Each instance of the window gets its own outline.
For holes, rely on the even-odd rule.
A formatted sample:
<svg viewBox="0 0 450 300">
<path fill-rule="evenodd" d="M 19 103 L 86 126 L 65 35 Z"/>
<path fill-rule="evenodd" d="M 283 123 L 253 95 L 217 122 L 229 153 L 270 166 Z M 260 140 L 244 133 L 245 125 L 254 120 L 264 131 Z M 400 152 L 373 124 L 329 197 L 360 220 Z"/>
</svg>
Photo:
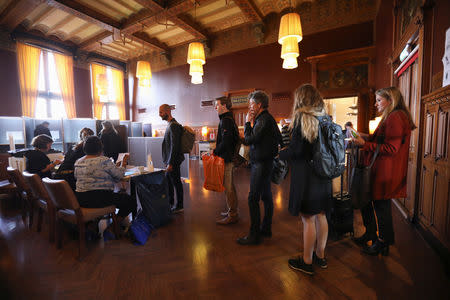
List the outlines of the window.
<svg viewBox="0 0 450 300">
<path fill-rule="evenodd" d="M 38 93 L 36 102 L 35 113 L 35 118 L 66 118 L 66 113 L 62 97 L 53 54 L 50 52 L 42 50 L 40 56 L 38 88 Z"/>
<path fill-rule="evenodd" d="M 111 119 L 115 120 L 119 119 L 119 114 L 118 107 L 116 102 L 117 96 L 116 98 L 115 91 L 113 81 L 112 69 L 110 67 L 106 67 L 106 74 L 108 85 L 108 90 L 107 95 L 99 95 L 100 100 L 103 104 L 102 115 L 102 119 Z"/>
</svg>

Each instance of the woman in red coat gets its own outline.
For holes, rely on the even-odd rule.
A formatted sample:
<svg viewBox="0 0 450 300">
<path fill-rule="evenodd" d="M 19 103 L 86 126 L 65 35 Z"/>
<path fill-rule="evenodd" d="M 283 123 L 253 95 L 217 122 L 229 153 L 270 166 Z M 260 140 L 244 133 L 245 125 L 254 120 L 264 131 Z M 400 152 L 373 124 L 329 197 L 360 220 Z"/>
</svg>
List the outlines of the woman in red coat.
<svg viewBox="0 0 450 300">
<path fill-rule="evenodd" d="M 372 167 L 372 198 L 368 205 L 361 209 L 366 232 L 362 237 L 354 239 L 356 243 L 364 246 L 363 252 L 372 255 L 384 254 L 388 255 L 390 245 L 394 243 L 394 235 L 391 210 L 391 199 L 406 197 L 407 168 L 411 130 L 416 128 L 413 122 L 409 111 L 399 90 L 395 87 L 389 87 L 376 91 L 376 101 L 375 105 L 382 118 L 375 132 L 365 140 L 360 137 L 353 139 L 354 144 L 362 146 L 368 166 L 379 144 L 379 153 Z M 369 248 L 366 243 L 370 240 L 374 241 Z"/>
</svg>

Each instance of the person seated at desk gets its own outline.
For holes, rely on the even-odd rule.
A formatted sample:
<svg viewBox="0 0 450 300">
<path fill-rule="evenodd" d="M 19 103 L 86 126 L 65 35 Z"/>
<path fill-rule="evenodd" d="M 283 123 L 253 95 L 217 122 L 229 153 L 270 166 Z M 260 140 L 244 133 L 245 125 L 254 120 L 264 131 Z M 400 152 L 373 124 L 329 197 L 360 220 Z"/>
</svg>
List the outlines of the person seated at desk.
<svg viewBox="0 0 450 300">
<path fill-rule="evenodd" d="M 77 189 L 76 188 L 76 182 L 75 178 L 73 174 L 74 170 L 74 165 L 76 161 L 85 155 L 83 148 L 84 142 L 87 137 L 94 135 L 94 132 L 90 128 L 84 127 L 86 128 L 81 129 L 79 134 L 80 140 L 78 143 L 68 150 L 65 156 L 64 160 L 58 169 L 57 173 L 55 174 L 55 178 L 64 179 L 69 183 L 73 190 Z"/>
<path fill-rule="evenodd" d="M 118 156 L 122 149 L 122 142 L 120 137 L 117 132 L 112 123 L 108 121 L 104 121 L 102 124 L 103 128 L 100 132 L 99 136 L 103 145 L 103 150 L 104 156 L 113 158 L 116 163 Z"/>
<path fill-rule="evenodd" d="M 122 193 L 114 193 L 114 184 L 118 182 L 124 177 L 125 169 L 121 167 L 117 167 L 110 159 L 102 155 L 102 150 L 103 146 L 101 140 L 96 136 L 89 136 L 84 143 L 83 149 L 86 155 L 76 161 L 74 174 L 76 179 L 76 196 L 81 207 L 88 208 L 102 208 L 107 206 L 114 205 L 119 209 L 118 216 L 119 223 L 122 223 L 127 216 L 136 210 L 136 201 L 130 195 Z"/>
<path fill-rule="evenodd" d="M 51 172 L 55 166 L 61 163 L 61 160 L 56 160 L 52 163 L 46 154 L 51 148 L 53 141 L 51 137 L 45 134 L 41 134 L 33 138 L 31 144 L 34 148 L 34 150 L 30 150 L 25 154 L 26 160 L 26 172 L 38 174 L 42 178 L 47 177 L 51 177 Z"/>
</svg>

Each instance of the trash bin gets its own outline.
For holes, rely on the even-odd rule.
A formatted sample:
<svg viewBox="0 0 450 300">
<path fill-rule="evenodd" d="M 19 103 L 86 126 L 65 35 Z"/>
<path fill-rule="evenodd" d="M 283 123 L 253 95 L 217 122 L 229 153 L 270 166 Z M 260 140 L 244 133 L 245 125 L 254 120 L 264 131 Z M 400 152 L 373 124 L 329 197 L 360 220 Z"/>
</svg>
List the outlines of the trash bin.
<svg viewBox="0 0 450 300">
<path fill-rule="evenodd" d="M 168 184 L 164 171 L 160 171 L 133 177 L 131 182 L 135 187 L 138 198 L 141 204 L 142 210 L 145 216 L 155 228 L 157 228 L 168 223 L 171 219 L 171 212 L 168 195 Z"/>
</svg>

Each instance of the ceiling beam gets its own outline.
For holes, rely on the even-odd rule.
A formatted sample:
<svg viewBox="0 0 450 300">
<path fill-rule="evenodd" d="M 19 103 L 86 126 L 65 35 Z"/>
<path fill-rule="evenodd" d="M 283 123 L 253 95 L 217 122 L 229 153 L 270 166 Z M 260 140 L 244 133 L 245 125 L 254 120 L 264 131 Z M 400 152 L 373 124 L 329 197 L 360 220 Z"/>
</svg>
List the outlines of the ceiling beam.
<svg viewBox="0 0 450 300">
<path fill-rule="evenodd" d="M 158 12 L 164 9 L 160 4 L 152 0 L 133 0 L 136 2 L 146 8 L 149 9 L 154 12 Z"/>
<path fill-rule="evenodd" d="M 111 43 L 113 40 L 113 34 L 108 31 L 104 31 L 92 37 L 81 43 L 79 46 L 80 49 L 86 51 L 94 51 L 101 47 L 100 43 L 107 44 L 107 43 Z"/>
<path fill-rule="evenodd" d="M 233 0 L 233 1 L 241 10 L 244 15 L 252 22 L 262 22 L 262 18 L 256 7 L 251 0 Z"/>
<path fill-rule="evenodd" d="M 77 17 L 83 20 L 97 25 L 102 28 L 111 32 L 115 29 L 120 29 L 121 23 L 107 16 L 103 15 L 92 9 L 72 0 L 47 0 L 47 4 L 52 7 L 59 9 Z"/>
<path fill-rule="evenodd" d="M 199 29 L 198 26 L 191 24 L 194 23 L 186 18 L 185 18 L 174 16 L 175 17 L 170 17 L 169 20 L 173 22 L 173 23 L 187 32 L 191 34 L 197 39 L 206 39 L 206 34 L 202 31 L 204 30 Z"/>
<path fill-rule="evenodd" d="M 177 26 L 191 33 L 195 32 L 194 36 L 204 36 L 202 30 L 186 22 L 178 17 L 180 14 L 185 13 L 194 8 L 194 2 L 191 0 L 185 0 L 174 5 L 166 9 L 162 8 L 159 4 L 145 6 L 148 10 L 142 12 L 137 14 L 128 21 L 125 22 L 122 28 L 122 32 L 129 34 L 132 34 L 139 31 L 142 31 L 143 26 L 149 27 L 155 24 L 160 20 L 169 20 L 175 23 L 178 22 Z M 202 4 L 211 0 L 197 0 L 195 3 Z M 151 9 L 150 6 L 157 7 L 157 5 L 162 9 L 159 10 Z M 148 0 L 140 0 L 139 2 L 148 3 L 154 1 Z M 173 19 L 177 18 L 177 20 Z"/>
<path fill-rule="evenodd" d="M 0 24 L 4 24 L 8 30 L 12 30 L 16 27 L 35 9 L 45 1 L 41 0 L 15 0 L 10 3 L 3 11 L 0 15 Z"/>
<path fill-rule="evenodd" d="M 132 35 L 133 42 L 134 41 L 138 43 L 143 44 L 144 44 L 144 47 L 147 47 L 157 51 L 164 52 L 168 52 L 169 48 L 164 44 L 160 42 L 155 39 L 150 38 L 146 33 L 142 32 L 137 32 Z"/>
</svg>

